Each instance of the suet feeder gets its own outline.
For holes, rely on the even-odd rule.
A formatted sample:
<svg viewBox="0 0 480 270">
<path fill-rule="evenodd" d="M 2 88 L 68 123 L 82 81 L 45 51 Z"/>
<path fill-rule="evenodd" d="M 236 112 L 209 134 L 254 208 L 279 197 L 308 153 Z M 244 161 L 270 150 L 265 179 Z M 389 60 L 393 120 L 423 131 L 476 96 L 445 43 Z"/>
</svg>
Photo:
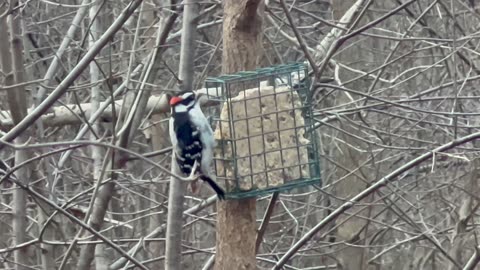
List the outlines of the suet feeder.
<svg viewBox="0 0 480 270">
<path fill-rule="evenodd" d="M 224 186 L 228 199 L 253 197 L 313 184 L 320 182 L 320 174 L 317 139 L 314 127 L 311 99 L 309 93 L 308 69 L 305 64 L 296 63 L 265 68 L 207 79 L 205 83 L 205 90 L 210 98 L 220 105 L 211 107 L 207 110 L 217 143 L 215 154 L 215 171 L 218 183 Z"/>
</svg>

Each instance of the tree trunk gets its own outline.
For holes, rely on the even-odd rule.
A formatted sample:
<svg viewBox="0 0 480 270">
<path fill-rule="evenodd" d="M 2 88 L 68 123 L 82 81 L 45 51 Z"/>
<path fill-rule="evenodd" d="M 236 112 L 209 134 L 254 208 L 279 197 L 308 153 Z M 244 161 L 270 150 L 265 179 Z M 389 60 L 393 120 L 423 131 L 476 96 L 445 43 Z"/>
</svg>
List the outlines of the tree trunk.
<svg viewBox="0 0 480 270">
<path fill-rule="evenodd" d="M 95 111 L 99 109 L 102 95 L 102 85 L 100 81 L 102 78 L 100 74 L 100 61 L 92 61 L 89 66 L 90 77 L 90 81 L 92 85 L 90 98 L 92 111 Z M 90 29 L 88 36 L 89 46 L 93 47 L 95 43 L 99 38 L 103 29 L 100 20 L 100 9 L 102 5 L 100 1 L 96 1 L 89 9 Z M 103 148 L 98 146 L 91 146 L 91 154 L 93 162 L 93 177 L 94 181 L 102 182 L 102 165 L 105 152 Z M 96 245 L 94 254 L 96 270 L 104 270 L 108 269 L 108 260 L 106 259 L 105 246 L 103 245 Z M 92 130 L 90 137 L 91 141 L 95 141 L 99 138 L 96 136 L 102 136 L 101 131 L 101 126 L 98 120 L 91 124 Z"/>
<path fill-rule="evenodd" d="M 19 84 L 25 81 L 25 72 L 23 64 L 23 43 L 21 27 L 21 14 L 14 13 L 10 16 L 9 25 L 11 44 L 11 51 L 13 74 L 15 84 Z M 27 192 L 17 187 L 14 191 L 14 214 L 13 225 L 15 245 L 19 245 L 27 240 L 26 233 L 27 226 L 26 211 Z M 17 86 L 8 92 L 8 97 L 10 110 L 15 123 L 19 122 L 27 115 L 27 108 L 25 88 L 21 86 Z M 28 269 L 29 262 L 28 248 L 22 248 L 14 251 L 15 263 L 15 269 Z M 27 165 L 15 172 L 17 177 L 23 184 L 28 184 L 31 173 Z M 15 153 L 15 163 L 18 164 L 28 159 L 30 154 L 25 150 L 17 150 Z M 22 144 L 28 140 L 28 133 L 25 132 L 15 139 L 15 143 Z M 18 1 L 10 1 L 10 7 L 17 7 Z"/>
<path fill-rule="evenodd" d="M 256 198 L 218 202 L 217 243 L 216 248 L 217 252 L 215 266 L 215 270 L 234 269 L 243 270 L 252 269 L 256 269 L 256 255 L 255 251 L 256 237 Z M 257 68 L 258 59 L 261 46 L 262 28 L 262 16 L 258 16 L 264 11 L 263 1 L 257 0 L 225 0 L 224 7 L 223 40 L 222 73 L 227 74 L 240 71 L 251 70 Z"/>
<path fill-rule="evenodd" d="M 182 247 L 183 211 L 185 184 L 181 180 L 171 177 L 170 184 L 168 207 L 168 217 L 166 235 L 165 269 L 169 270 L 182 269 Z M 198 13 L 197 0 L 184 0 L 183 22 L 181 42 L 180 57 L 179 77 L 182 81 L 182 90 L 192 90 L 194 75 L 195 47 L 196 17 Z M 173 174 L 180 175 L 182 174 L 177 164 L 172 150 L 171 170 Z"/>
</svg>

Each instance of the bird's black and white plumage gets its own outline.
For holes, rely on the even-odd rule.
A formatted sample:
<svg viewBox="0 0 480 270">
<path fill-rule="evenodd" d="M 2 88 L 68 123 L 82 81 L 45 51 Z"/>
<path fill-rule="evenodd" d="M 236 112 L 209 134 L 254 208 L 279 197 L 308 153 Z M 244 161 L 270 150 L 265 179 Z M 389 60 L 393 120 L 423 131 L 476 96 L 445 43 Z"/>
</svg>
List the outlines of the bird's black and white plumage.
<svg viewBox="0 0 480 270">
<path fill-rule="evenodd" d="M 171 107 L 171 115 L 169 123 L 170 137 L 174 151 L 175 159 L 181 172 L 187 175 L 191 174 L 196 162 L 197 162 L 196 173 L 199 173 L 199 178 L 208 183 L 217 194 L 220 199 L 224 199 L 225 194 L 223 189 L 215 182 L 215 177 L 211 172 L 211 168 L 213 164 L 213 153 L 215 145 L 215 141 L 212 130 L 198 103 L 199 95 L 191 91 L 184 91 L 170 98 L 169 102 Z"/>
</svg>

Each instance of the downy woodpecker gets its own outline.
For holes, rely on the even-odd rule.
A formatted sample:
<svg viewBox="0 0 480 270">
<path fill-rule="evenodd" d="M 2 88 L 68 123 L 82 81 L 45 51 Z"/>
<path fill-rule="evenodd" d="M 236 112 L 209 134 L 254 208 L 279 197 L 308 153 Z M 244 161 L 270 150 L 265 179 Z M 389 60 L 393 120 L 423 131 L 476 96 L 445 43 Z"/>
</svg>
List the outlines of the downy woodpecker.
<svg viewBox="0 0 480 270">
<path fill-rule="evenodd" d="M 215 143 L 213 132 L 207 120 L 200 107 L 199 100 L 201 95 L 191 91 L 185 91 L 177 94 L 169 99 L 169 103 L 171 107 L 171 116 L 169 122 L 169 131 L 175 159 L 181 172 L 187 175 L 191 175 L 198 174 L 200 179 L 208 183 L 217 194 L 219 199 L 224 199 L 225 193 L 223 189 L 215 182 L 215 176 L 211 172 L 211 167 L 213 164 L 213 158 Z"/>
</svg>

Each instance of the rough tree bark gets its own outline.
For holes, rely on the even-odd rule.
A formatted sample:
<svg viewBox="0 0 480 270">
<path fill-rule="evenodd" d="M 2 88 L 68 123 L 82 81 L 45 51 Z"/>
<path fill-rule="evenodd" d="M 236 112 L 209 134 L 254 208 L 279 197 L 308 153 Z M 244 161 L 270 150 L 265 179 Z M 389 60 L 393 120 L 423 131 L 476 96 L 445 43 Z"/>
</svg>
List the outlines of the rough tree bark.
<svg viewBox="0 0 480 270">
<path fill-rule="evenodd" d="M 216 248 L 217 252 L 215 266 L 215 270 L 234 269 L 243 270 L 252 269 L 256 269 L 256 256 L 255 252 L 256 238 L 256 198 L 249 198 L 251 199 L 231 200 L 218 203 L 217 242 Z M 262 16 L 259 14 L 264 12 L 263 1 L 259 0 L 225 0 L 224 7 L 223 40 L 222 73 L 227 74 L 240 71 L 251 70 L 257 68 L 258 59 L 261 46 L 262 28 Z"/>
</svg>

